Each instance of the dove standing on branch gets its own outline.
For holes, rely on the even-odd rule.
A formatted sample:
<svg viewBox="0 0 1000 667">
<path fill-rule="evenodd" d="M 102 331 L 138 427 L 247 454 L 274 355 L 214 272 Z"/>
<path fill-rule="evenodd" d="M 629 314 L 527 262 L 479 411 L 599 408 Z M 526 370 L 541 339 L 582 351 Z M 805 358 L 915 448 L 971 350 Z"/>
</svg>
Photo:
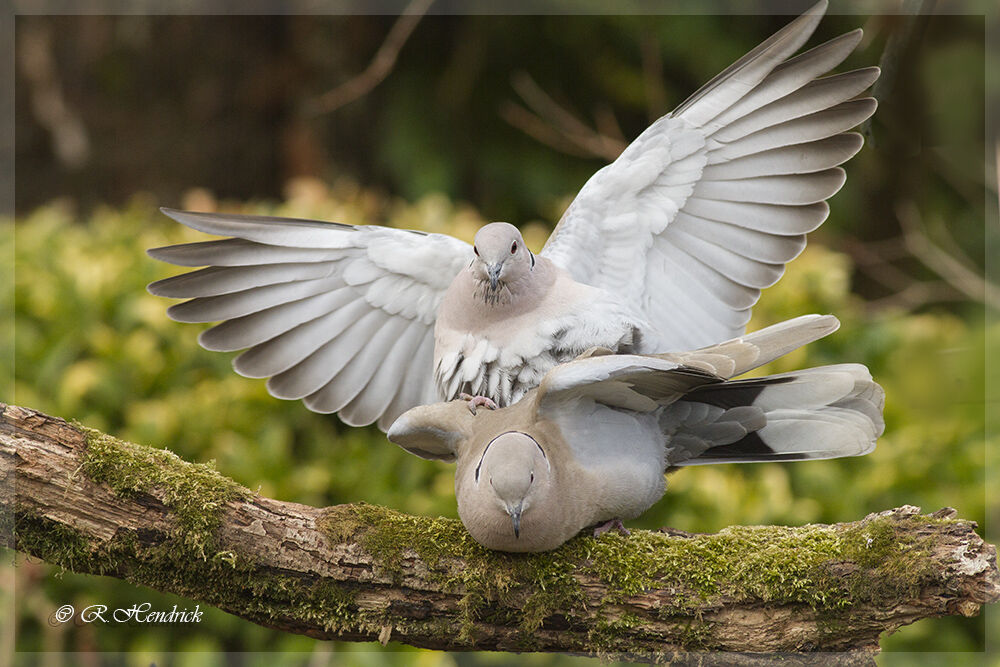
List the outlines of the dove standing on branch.
<svg viewBox="0 0 1000 667">
<path fill-rule="evenodd" d="M 540 386 L 509 407 L 472 415 L 461 400 L 416 407 L 403 414 L 389 429 L 388 438 L 419 457 L 457 462 L 455 483 L 459 515 L 472 536 L 487 548 L 506 551 L 541 551 L 555 548 L 587 527 L 639 516 L 665 493 L 664 471 L 672 467 L 725 462 L 780 461 L 858 456 L 870 452 L 884 427 L 882 412 L 884 393 L 862 364 L 841 364 L 745 380 L 725 381 L 834 331 L 840 325 L 833 316 L 810 315 L 787 321 L 734 340 L 687 353 L 651 355 L 592 355 L 555 367 L 546 374 Z"/>
<path fill-rule="evenodd" d="M 233 238 L 149 250 L 152 257 L 177 265 L 208 267 L 150 284 L 152 294 L 191 300 L 171 307 L 167 313 L 179 322 L 224 322 L 200 334 L 200 344 L 214 351 L 246 350 L 233 361 L 238 374 L 268 379 L 267 389 L 278 398 L 301 399 L 315 412 L 337 412 L 351 426 L 376 422 L 384 430 L 409 407 L 467 394 L 477 395 L 472 404 L 510 405 L 539 383 L 547 371 L 596 345 L 620 353 L 652 353 L 700 347 L 742 334 L 761 289 L 774 283 L 805 244 L 805 234 L 819 226 L 829 213 L 826 202 L 846 181 L 840 165 L 861 149 L 862 137 L 847 131 L 870 116 L 877 105 L 872 98 L 855 99 L 879 76 L 874 67 L 823 77 L 852 51 L 862 36 L 858 29 L 791 58 L 814 31 L 827 5 L 823 0 L 721 73 L 672 112 L 653 123 L 614 162 L 597 172 L 582 188 L 539 255 L 532 254 L 514 226 L 495 222 L 480 229 L 473 246 L 448 236 L 387 228 L 278 218 L 164 210 L 172 218 L 199 231 Z"/>
</svg>

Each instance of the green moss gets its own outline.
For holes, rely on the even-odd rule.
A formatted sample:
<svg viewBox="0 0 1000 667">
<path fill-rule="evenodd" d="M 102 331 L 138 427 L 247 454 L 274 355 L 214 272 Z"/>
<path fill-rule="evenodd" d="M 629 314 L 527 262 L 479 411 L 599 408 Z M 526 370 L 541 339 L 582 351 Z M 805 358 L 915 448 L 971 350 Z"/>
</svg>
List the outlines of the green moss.
<svg viewBox="0 0 1000 667">
<path fill-rule="evenodd" d="M 17 540 L 17 548 L 25 553 L 29 553 L 47 562 L 72 571 L 77 571 L 90 559 L 90 549 L 88 541 L 77 532 L 61 524 L 53 522 L 45 522 L 31 515 L 17 514 L 14 518 L 14 534 Z"/>
<path fill-rule="evenodd" d="M 557 550 L 541 554 L 508 554 L 488 551 L 475 543 L 457 520 L 412 517 L 369 505 L 346 505 L 327 509 L 320 528 L 334 540 L 356 539 L 372 556 L 378 569 L 398 580 L 403 571 L 403 559 L 412 552 L 432 569 L 449 590 L 462 592 L 461 611 L 462 639 L 472 640 L 477 621 L 509 622 L 513 614 L 520 614 L 520 626 L 530 641 L 530 632 L 559 616 L 561 624 L 589 623 L 592 644 L 604 651 L 621 651 L 626 638 L 637 639 L 633 629 L 642 623 L 619 613 L 605 619 L 603 609 L 587 609 L 577 575 L 592 575 L 608 586 L 604 602 L 612 606 L 654 588 L 669 587 L 677 592 L 672 601 L 656 610 L 657 618 L 677 622 L 677 643 L 690 649 L 711 645 L 711 624 L 692 617 L 696 609 L 707 603 L 733 602 L 807 605 L 832 619 L 843 610 L 859 604 L 888 604 L 913 594 L 932 573 L 926 559 L 927 539 L 913 536 L 918 523 L 939 521 L 923 517 L 874 519 L 842 531 L 826 526 L 782 527 L 730 527 L 716 534 L 679 537 L 637 530 L 629 537 L 610 532 L 598 539 L 582 534 Z"/>
<path fill-rule="evenodd" d="M 681 596 L 675 609 L 663 609 L 662 613 L 673 614 L 712 599 L 785 603 L 803 603 L 817 609 L 849 606 L 888 598 L 899 599 L 912 593 L 930 574 L 925 556 L 926 542 L 907 532 L 909 519 L 877 518 L 842 532 L 826 526 L 783 527 L 729 527 L 716 534 L 681 538 L 638 531 L 628 538 L 613 534 L 593 544 L 590 569 L 614 590 L 613 599 L 624 599 L 665 583 L 693 592 L 701 600 L 692 600 Z M 851 567 L 840 567 L 845 563 L 854 563 Z"/>
<path fill-rule="evenodd" d="M 212 553 L 215 532 L 227 503 L 251 496 L 248 490 L 217 472 L 213 463 L 195 464 L 184 461 L 171 452 L 126 442 L 77 424 L 86 435 L 87 447 L 82 456 L 81 470 L 95 482 L 106 484 L 121 497 L 134 497 L 138 494 L 153 494 L 176 515 L 178 523 L 178 538 L 187 551 L 203 559 Z"/>
<path fill-rule="evenodd" d="M 679 624 L 676 643 L 688 650 L 704 650 L 710 648 L 712 639 L 714 635 L 714 623 L 693 617 L 687 617 Z"/>
<path fill-rule="evenodd" d="M 398 582 L 403 572 L 403 559 L 410 550 L 430 568 L 432 577 L 447 591 L 463 592 L 460 608 L 460 641 L 473 641 L 475 624 L 480 618 L 480 612 L 495 603 L 519 616 L 518 623 L 526 640 L 523 650 L 531 649 L 530 634 L 552 615 L 580 607 L 584 599 L 578 581 L 573 575 L 578 558 L 567 550 L 537 554 L 514 554 L 491 551 L 475 542 L 459 521 L 451 519 L 417 517 L 362 503 L 328 508 L 318 523 L 318 528 L 335 541 L 354 539 L 372 556 L 377 570 Z"/>
<path fill-rule="evenodd" d="M 644 621 L 637 616 L 627 612 L 612 618 L 603 618 L 598 620 L 588 634 L 588 640 L 590 644 L 601 650 L 626 650 L 630 647 L 623 642 L 631 642 L 631 631 L 643 626 Z"/>
</svg>

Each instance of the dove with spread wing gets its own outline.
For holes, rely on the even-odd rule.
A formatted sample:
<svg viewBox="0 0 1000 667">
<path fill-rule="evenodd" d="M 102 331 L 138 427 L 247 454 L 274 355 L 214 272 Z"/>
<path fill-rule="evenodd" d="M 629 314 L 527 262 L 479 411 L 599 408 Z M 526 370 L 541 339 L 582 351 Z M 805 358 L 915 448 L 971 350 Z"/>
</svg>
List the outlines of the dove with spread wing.
<svg viewBox="0 0 1000 667">
<path fill-rule="evenodd" d="M 846 181 L 840 165 L 861 150 L 862 137 L 848 131 L 875 112 L 875 99 L 859 97 L 880 74 L 875 66 L 824 77 L 847 57 L 862 38 L 858 29 L 794 56 L 813 32 L 827 7 L 823 0 L 721 73 L 674 110 L 649 126 L 616 160 L 593 175 L 576 196 L 540 253 L 532 254 L 515 226 L 497 222 L 482 227 L 472 245 L 448 236 L 376 226 L 357 226 L 306 220 L 164 210 L 167 215 L 196 230 L 229 238 L 152 249 L 151 257 L 180 266 L 204 268 L 150 284 L 150 293 L 187 300 L 168 309 L 169 316 L 183 322 L 222 322 L 202 333 L 198 341 L 209 350 L 243 351 L 233 362 L 238 374 L 267 380 L 267 388 L 276 398 L 301 399 L 313 411 L 338 414 L 349 425 L 377 424 L 383 431 L 411 407 L 468 395 L 471 405 L 510 406 L 539 384 L 548 371 L 595 346 L 630 355 L 696 348 L 741 335 L 762 289 L 774 283 L 830 211 L 826 202 Z"/>
</svg>

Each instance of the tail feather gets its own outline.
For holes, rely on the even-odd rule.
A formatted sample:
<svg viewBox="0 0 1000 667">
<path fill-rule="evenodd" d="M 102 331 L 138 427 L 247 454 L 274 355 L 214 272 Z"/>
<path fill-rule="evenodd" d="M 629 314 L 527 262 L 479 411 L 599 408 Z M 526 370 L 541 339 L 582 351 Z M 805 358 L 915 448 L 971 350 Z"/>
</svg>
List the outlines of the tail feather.
<svg viewBox="0 0 1000 667">
<path fill-rule="evenodd" d="M 660 417 L 661 428 L 669 437 L 668 464 L 674 466 L 730 462 L 772 461 L 832 458 L 863 455 L 873 450 L 877 439 L 884 429 L 882 414 L 885 393 L 861 364 L 841 364 L 758 378 L 709 385 L 690 392 L 680 401 L 665 408 Z"/>
</svg>

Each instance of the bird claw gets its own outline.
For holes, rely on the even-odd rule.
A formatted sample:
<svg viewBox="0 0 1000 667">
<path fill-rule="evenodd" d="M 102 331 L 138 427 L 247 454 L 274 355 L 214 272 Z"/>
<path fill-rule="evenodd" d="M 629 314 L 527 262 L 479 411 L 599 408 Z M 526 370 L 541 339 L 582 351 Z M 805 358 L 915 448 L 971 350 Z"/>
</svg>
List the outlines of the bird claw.
<svg viewBox="0 0 1000 667">
<path fill-rule="evenodd" d="M 629 536 L 631 533 L 624 525 L 621 519 L 616 518 L 599 525 L 594 528 L 594 538 L 598 537 L 604 533 L 613 529 L 625 536 Z"/>
<path fill-rule="evenodd" d="M 468 408 L 472 415 L 477 415 L 477 407 L 486 407 L 491 410 L 496 410 L 498 407 L 496 403 L 487 397 L 478 395 L 477 396 L 473 396 L 467 393 L 460 393 L 459 398 L 468 402 Z"/>
</svg>

